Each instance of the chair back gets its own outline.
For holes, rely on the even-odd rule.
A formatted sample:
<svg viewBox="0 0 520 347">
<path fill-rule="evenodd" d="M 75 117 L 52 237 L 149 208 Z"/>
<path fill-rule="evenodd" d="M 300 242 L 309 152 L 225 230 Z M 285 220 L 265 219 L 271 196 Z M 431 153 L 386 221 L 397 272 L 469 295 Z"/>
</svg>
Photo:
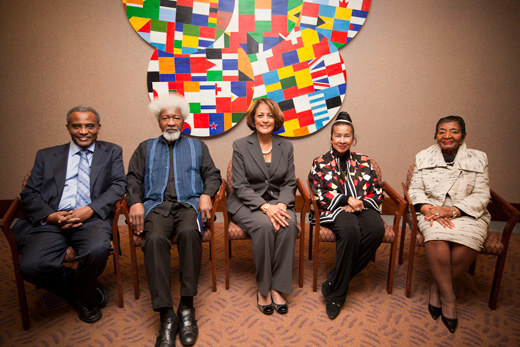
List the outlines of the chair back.
<svg viewBox="0 0 520 347">
<path fill-rule="evenodd" d="M 415 163 L 412 163 L 407 172 L 405 183 L 406 190 L 410 187 L 411 179 L 413 175 L 415 166 Z"/>
<path fill-rule="evenodd" d="M 377 178 L 382 184 L 383 180 L 382 177 L 382 172 L 379 165 L 378 164 L 374 159 L 370 159 L 371 163 L 371 164 L 373 168 L 376 173 Z"/>
<path fill-rule="evenodd" d="M 231 194 L 232 188 L 232 160 L 230 160 L 227 166 L 226 177 L 226 192 L 228 196 Z"/>
</svg>

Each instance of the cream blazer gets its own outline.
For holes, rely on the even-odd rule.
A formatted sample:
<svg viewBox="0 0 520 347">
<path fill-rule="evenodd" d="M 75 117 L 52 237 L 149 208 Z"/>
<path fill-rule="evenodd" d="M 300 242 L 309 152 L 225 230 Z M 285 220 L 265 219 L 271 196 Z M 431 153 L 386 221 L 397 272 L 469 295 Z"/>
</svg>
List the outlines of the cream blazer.
<svg viewBox="0 0 520 347">
<path fill-rule="evenodd" d="M 488 162 L 486 154 L 480 151 L 467 148 L 465 142 L 459 147 L 453 167 L 448 166 L 445 162 L 440 147 L 436 144 L 416 154 L 415 168 L 410 185 L 409 191 L 413 204 L 423 203 L 438 206 L 454 206 L 468 215 L 476 219 L 482 219 L 489 225 L 491 217 L 486 208 L 490 199 L 490 193 L 488 173 Z"/>
</svg>

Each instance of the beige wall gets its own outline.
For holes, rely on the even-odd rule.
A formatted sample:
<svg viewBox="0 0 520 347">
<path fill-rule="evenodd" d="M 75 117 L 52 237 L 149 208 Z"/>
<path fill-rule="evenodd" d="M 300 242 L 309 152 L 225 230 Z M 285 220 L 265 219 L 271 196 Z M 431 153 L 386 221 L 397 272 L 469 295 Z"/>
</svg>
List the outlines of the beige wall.
<svg viewBox="0 0 520 347">
<path fill-rule="evenodd" d="M 487 152 L 490 160 L 490 176 L 492 187 L 510 201 L 520 202 L 519 170 L 520 128 L 520 1 L 448 0 L 374 0 L 366 23 L 356 38 L 341 50 L 347 66 L 348 86 L 343 108 L 352 115 L 359 140 L 355 149 L 376 159 L 383 169 L 384 176 L 398 191 L 415 153 L 433 143 L 434 126 L 438 118 L 451 114 L 463 116 L 467 123 L 467 145 Z M 123 146 L 126 165 L 138 142 L 159 135 L 159 129 L 147 111 L 146 69 L 153 49 L 136 34 L 128 22 L 121 2 L 117 0 L 0 1 L 0 65 L 2 124 L 0 131 L 0 199 L 10 199 L 18 194 L 22 177 L 31 166 L 37 149 L 66 142 L 69 138 L 65 128 L 65 115 L 68 109 L 79 104 L 91 104 L 101 113 L 103 127 L 100 138 Z M 330 129 L 329 125 L 322 132 L 292 140 L 295 145 L 297 176 L 305 179 L 313 158 L 327 151 Z M 231 141 L 250 133 L 243 121 L 226 134 L 206 140 L 217 165 L 223 172 L 231 154 Z"/>
</svg>

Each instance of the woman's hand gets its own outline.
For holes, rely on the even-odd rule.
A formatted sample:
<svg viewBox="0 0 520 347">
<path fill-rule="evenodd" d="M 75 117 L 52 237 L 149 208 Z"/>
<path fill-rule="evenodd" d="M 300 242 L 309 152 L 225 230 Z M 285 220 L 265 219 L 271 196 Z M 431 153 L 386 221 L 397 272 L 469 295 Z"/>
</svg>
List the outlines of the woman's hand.
<svg viewBox="0 0 520 347">
<path fill-rule="evenodd" d="M 287 208 L 285 204 L 281 203 L 276 204 L 278 205 L 270 205 L 266 212 L 266 214 L 270 220 L 276 232 L 282 227 L 286 227 L 289 225 L 286 219 L 290 219 L 290 217 L 286 211 Z"/>
<path fill-rule="evenodd" d="M 457 208 L 451 207 L 445 207 L 439 206 L 425 205 L 421 207 L 421 211 L 425 216 L 425 220 L 430 220 L 430 226 L 433 225 L 433 222 L 436 221 L 440 223 L 444 228 L 453 228 L 454 225 L 451 220 L 453 219 L 453 212 L 455 211 L 458 216 Z"/>
<path fill-rule="evenodd" d="M 345 207 L 350 207 L 352 210 L 352 212 L 361 212 L 366 207 L 363 205 L 363 201 L 362 201 L 351 196 L 349 196 L 348 199 L 348 206 Z M 349 212 L 351 211 L 346 211 Z"/>
</svg>

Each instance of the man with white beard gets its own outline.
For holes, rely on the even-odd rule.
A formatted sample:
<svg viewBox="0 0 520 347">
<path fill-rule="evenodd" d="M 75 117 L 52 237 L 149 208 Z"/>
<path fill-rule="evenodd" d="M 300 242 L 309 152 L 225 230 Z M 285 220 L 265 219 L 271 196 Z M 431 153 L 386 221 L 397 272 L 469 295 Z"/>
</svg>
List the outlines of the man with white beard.
<svg viewBox="0 0 520 347">
<path fill-rule="evenodd" d="M 193 304 L 193 298 L 196 294 L 201 265 L 202 253 L 201 239 L 203 230 L 202 219 L 210 218 L 212 207 L 211 199 L 219 189 L 221 182 L 220 171 L 215 167 L 207 146 L 198 139 L 183 136 L 181 132 L 185 120 L 189 114 L 189 105 L 185 98 L 174 94 L 157 98 L 149 104 L 149 109 L 157 118 L 162 135 L 156 138 L 143 141 L 136 149 L 130 161 L 128 171 L 126 200 L 130 209 L 129 213 L 131 228 L 135 234 L 143 234 L 146 238 L 142 247 L 151 296 L 153 309 L 160 313 L 161 324 L 155 346 L 174 346 L 176 332 L 179 327 L 179 339 L 183 345 L 190 346 L 194 344 L 199 334 Z M 179 255 L 180 299 L 176 316 L 174 311 L 171 293 L 171 264 L 170 257 L 171 239 L 175 235 Z"/>
</svg>

